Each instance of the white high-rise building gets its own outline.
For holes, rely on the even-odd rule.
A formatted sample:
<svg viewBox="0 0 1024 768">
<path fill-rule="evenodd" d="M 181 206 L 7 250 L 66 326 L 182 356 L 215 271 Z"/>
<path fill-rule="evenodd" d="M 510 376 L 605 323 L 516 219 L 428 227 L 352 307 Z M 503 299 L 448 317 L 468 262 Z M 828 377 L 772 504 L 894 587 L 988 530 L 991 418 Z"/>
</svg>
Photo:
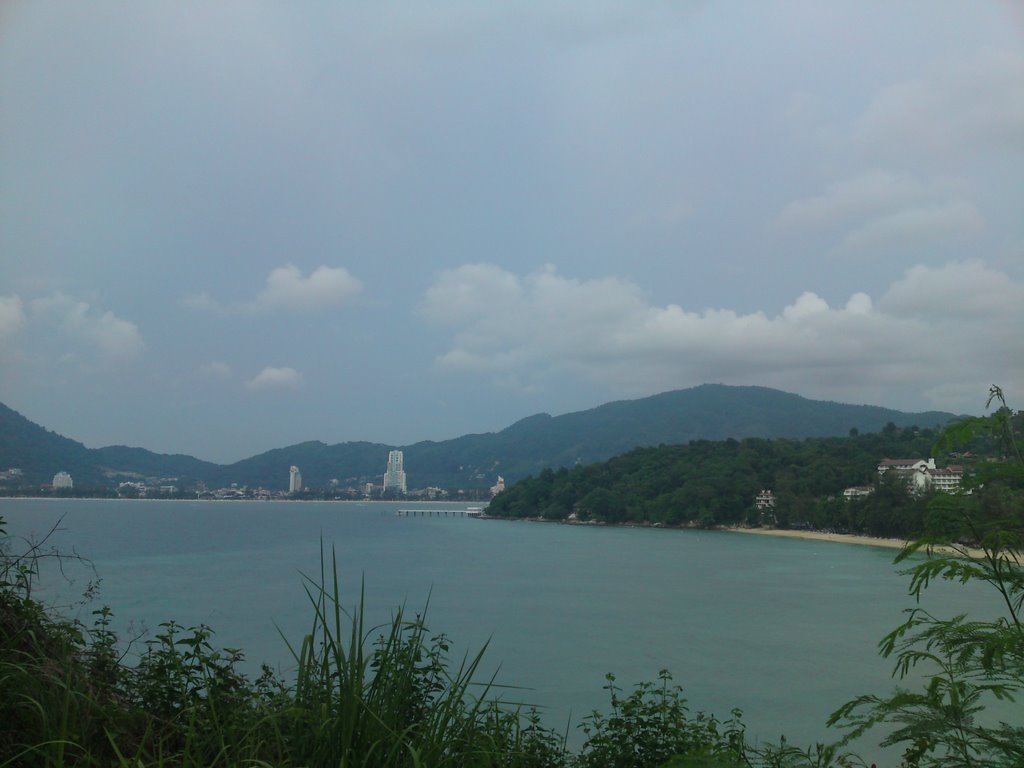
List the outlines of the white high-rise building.
<svg viewBox="0 0 1024 768">
<path fill-rule="evenodd" d="M 302 491 L 302 482 L 300 470 L 297 466 L 291 465 L 289 472 L 289 493 L 296 493 Z"/>
<path fill-rule="evenodd" d="M 497 494 L 505 490 L 505 482 L 502 476 L 498 475 L 496 484 L 490 487 L 490 491 L 492 496 Z"/>
<path fill-rule="evenodd" d="M 73 480 L 70 474 L 64 471 L 60 471 L 54 475 L 52 482 L 52 486 L 54 490 L 65 489 L 73 489 Z"/>
<path fill-rule="evenodd" d="M 384 475 L 383 484 L 383 490 L 385 493 L 390 490 L 404 494 L 407 492 L 406 475 L 404 469 L 404 463 L 403 452 L 398 450 L 389 451 L 386 471 Z"/>
</svg>

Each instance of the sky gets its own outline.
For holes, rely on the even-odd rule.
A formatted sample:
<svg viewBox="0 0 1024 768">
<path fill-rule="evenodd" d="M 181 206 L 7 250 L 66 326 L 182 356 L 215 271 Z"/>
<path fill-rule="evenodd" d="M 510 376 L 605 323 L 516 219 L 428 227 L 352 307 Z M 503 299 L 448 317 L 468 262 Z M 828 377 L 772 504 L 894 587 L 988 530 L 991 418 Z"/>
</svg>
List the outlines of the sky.
<svg viewBox="0 0 1024 768">
<path fill-rule="evenodd" d="M 792 2 L 349 2 L 268 3 L 252 0 L 65 3 L 15 0 L 0 5 L 0 401 L 46 427 L 95 447 L 120 443 L 226 463 L 305 440 L 368 440 L 397 445 L 500 429 L 535 412 L 558 414 L 705 383 L 770 386 L 816 399 L 981 414 L 991 383 L 1002 385 L 1012 406 L 1024 407 L 1024 10 L 1018 2 L 944 0 Z"/>
</svg>

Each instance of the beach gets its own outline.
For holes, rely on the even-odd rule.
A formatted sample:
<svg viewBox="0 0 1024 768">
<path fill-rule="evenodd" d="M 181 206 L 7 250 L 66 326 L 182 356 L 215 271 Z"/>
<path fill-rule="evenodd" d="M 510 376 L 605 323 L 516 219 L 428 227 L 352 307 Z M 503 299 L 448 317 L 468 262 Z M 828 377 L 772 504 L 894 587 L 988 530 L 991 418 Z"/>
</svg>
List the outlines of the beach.
<svg viewBox="0 0 1024 768">
<path fill-rule="evenodd" d="M 907 543 L 904 539 L 880 538 L 860 535 L 831 533 L 821 531 L 755 528 L 731 527 L 722 529 L 739 533 L 792 538 L 895 549 L 902 549 Z M 949 554 L 966 555 L 972 558 L 980 559 L 986 555 L 983 550 L 974 548 L 966 548 L 962 551 L 956 551 L 948 547 L 938 547 L 934 550 L 940 554 Z"/>
<path fill-rule="evenodd" d="M 809 530 L 774 529 L 764 528 L 731 527 L 722 529 L 740 533 L 802 539 L 879 547 L 893 549 L 902 549 L 907 542 L 901 539 L 880 538 L 850 534 L 843 534 Z"/>
</svg>

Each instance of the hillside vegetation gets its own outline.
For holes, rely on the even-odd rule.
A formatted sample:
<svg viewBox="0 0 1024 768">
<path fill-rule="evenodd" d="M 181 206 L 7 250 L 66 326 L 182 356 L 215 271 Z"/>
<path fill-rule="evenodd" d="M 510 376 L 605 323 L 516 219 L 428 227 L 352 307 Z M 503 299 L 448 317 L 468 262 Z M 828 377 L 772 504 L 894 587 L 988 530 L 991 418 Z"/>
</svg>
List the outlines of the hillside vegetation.
<svg viewBox="0 0 1024 768">
<path fill-rule="evenodd" d="M 682 445 L 639 448 L 605 462 L 569 469 L 545 470 L 522 481 L 492 499 L 487 513 L 495 517 L 565 519 L 620 524 L 704 525 L 769 524 L 784 527 L 809 527 L 888 537 L 909 537 L 920 533 L 931 494 L 913 495 L 904 481 L 892 474 L 880 478 L 876 469 L 881 458 L 930 457 L 937 431 L 890 425 L 877 434 L 851 435 L 843 438 L 695 441 Z M 766 515 L 755 510 L 754 499 L 761 489 L 773 490 L 777 506 Z M 874 493 L 860 499 L 846 500 L 841 495 L 845 487 L 871 485 Z M 975 458 L 993 454 L 994 447 L 980 440 L 970 447 Z M 936 457 L 938 463 L 964 460 L 944 453 Z"/>
<path fill-rule="evenodd" d="M 200 482 L 213 486 L 237 485 L 283 491 L 287 486 L 289 465 L 299 465 L 307 487 L 324 487 L 334 478 L 343 486 L 357 486 L 368 481 L 380 482 L 389 449 L 403 449 L 410 488 L 488 488 L 500 473 L 510 483 L 549 468 L 569 467 L 603 461 L 637 447 L 702 440 L 845 436 L 852 428 L 864 433 L 881 430 L 885 425 L 933 427 L 947 423 L 954 415 L 940 412 L 906 413 L 878 407 L 817 401 L 767 388 L 706 385 L 640 399 L 609 403 L 593 409 L 553 417 L 542 413 L 522 420 L 497 433 L 470 434 L 444 441 L 426 441 L 406 446 L 351 441 L 330 445 L 316 440 L 276 449 L 224 466 L 187 456 L 158 454 L 141 448 L 119 446 L 93 449 L 40 427 L 11 409 L 0 405 L 0 469 L 22 468 L 26 482 L 38 486 L 59 471 L 71 472 L 77 488 L 111 487 L 119 480 L 138 478 L 174 478 L 178 487 L 189 488 Z"/>
</svg>

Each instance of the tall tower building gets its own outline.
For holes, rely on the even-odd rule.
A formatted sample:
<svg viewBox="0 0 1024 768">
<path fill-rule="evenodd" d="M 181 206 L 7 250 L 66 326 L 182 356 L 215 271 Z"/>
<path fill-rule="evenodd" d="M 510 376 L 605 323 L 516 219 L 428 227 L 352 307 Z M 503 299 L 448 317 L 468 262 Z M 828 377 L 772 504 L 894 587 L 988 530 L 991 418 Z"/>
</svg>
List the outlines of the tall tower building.
<svg viewBox="0 0 1024 768">
<path fill-rule="evenodd" d="M 291 465 L 289 472 L 289 493 L 296 493 L 302 491 L 302 482 L 300 470 L 297 466 Z"/>
<path fill-rule="evenodd" d="M 403 452 L 398 450 L 389 451 L 386 471 L 384 475 L 383 484 L 383 489 L 385 493 L 390 490 L 404 494 L 407 492 L 406 477 L 404 469 L 404 463 Z"/>
<path fill-rule="evenodd" d="M 505 483 L 504 478 L 500 475 L 498 475 L 496 484 L 490 487 L 490 491 L 492 496 L 497 494 L 505 490 Z"/>
</svg>

